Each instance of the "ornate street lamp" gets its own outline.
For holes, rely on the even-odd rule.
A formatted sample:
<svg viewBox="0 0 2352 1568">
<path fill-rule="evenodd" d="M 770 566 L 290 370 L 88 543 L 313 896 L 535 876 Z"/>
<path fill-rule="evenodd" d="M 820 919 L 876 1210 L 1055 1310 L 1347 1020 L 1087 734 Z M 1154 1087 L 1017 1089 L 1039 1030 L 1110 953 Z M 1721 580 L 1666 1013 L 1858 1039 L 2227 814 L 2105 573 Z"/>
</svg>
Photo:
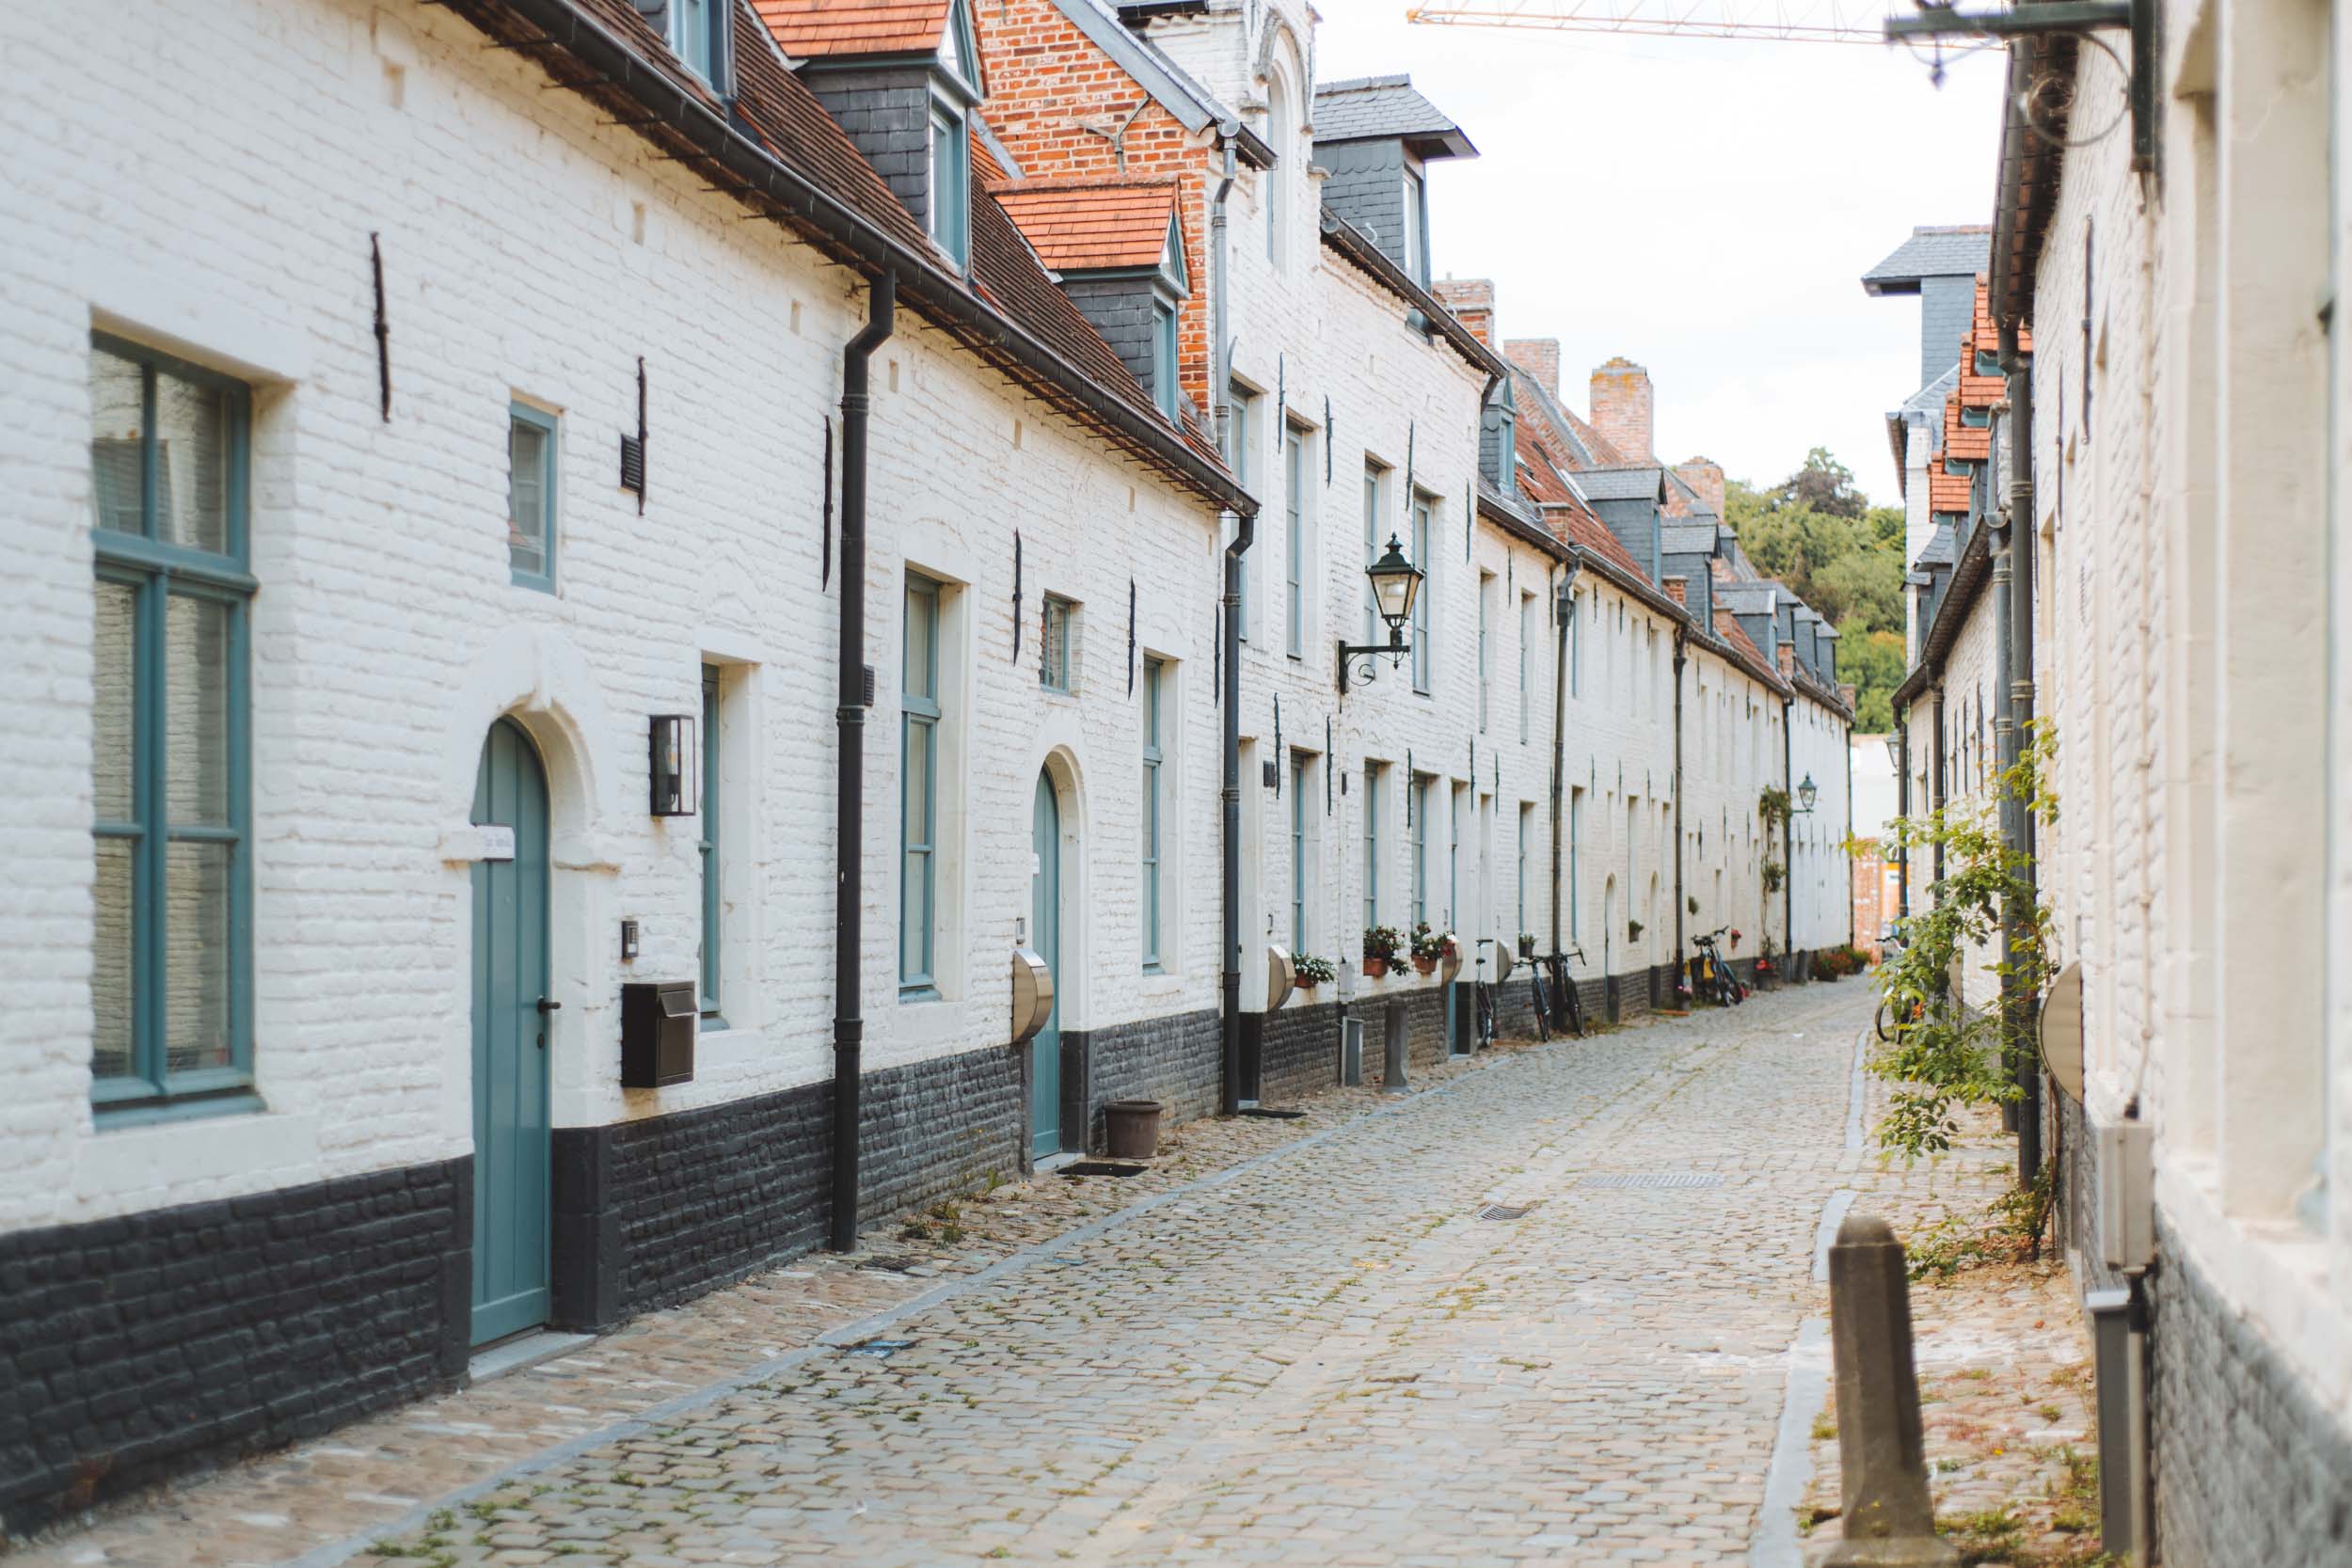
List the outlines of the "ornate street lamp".
<svg viewBox="0 0 2352 1568">
<path fill-rule="evenodd" d="M 1385 656 L 1393 663 L 1400 663 L 1408 651 L 1404 633 L 1425 574 L 1404 556 L 1399 539 L 1393 533 L 1383 555 L 1365 569 L 1379 614 L 1390 629 L 1390 641 L 1384 644 L 1353 645 L 1341 641 L 1338 645 L 1339 689 L 1343 696 L 1350 689 L 1352 664 L 1355 678 L 1368 683 L 1376 677 L 1375 658 Z"/>
<path fill-rule="evenodd" d="M 1818 788 L 1809 772 L 1798 786 L 1797 795 L 1798 802 L 1797 815 L 1812 814 L 1819 794 Z"/>
<path fill-rule="evenodd" d="M 1890 764 L 1898 776 L 1901 774 L 1905 763 L 1904 749 L 1899 732 L 1890 732 L 1885 737 L 1885 746 Z"/>
</svg>

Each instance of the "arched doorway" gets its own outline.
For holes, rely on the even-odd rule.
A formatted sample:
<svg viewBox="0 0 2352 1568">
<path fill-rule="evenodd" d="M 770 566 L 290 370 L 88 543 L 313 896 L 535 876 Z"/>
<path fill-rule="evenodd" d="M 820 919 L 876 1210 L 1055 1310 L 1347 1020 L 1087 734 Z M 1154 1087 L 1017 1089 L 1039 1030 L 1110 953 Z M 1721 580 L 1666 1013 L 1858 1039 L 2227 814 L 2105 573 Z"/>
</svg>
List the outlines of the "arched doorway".
<svg viewBox="0 0 2352 1568">
<path fill-rule="evenodd" d="M 1060 807 L 1050 769 L 1042 769 L 1038 777 L 1033 804 L 1032 945 L 1056 978 L 1056 998 L 1046 1023 L 1031 1040 L 1030 1151 L 1032 1159 L 1045 1159 L 1060 1151 L 1062 1110 L 1060 1030 L 1066 984 L 1062 974 L 1060 927 L 1061 923 Z"/>
<path fill-rule="evenodd" d="M 551 1145 L 548 1031 L 549 1010 L 548 796 L 545 768 L 531 738 L 512 718 L 492 724 L 482 751 L 470 821 L 500 832 L 471 869 L 472 918 L 473 1217 L 471 1339 L 476 1346 L 544 1323 L 549 1315 Z"/>
</svg>

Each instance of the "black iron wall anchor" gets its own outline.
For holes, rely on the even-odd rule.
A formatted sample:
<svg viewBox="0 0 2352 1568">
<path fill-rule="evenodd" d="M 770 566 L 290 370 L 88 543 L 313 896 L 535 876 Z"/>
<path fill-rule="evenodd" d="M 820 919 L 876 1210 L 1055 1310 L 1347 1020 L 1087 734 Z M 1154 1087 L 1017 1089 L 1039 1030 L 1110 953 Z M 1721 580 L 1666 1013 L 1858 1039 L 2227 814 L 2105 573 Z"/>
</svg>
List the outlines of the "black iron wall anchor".
<svg viewBox="0 0 2352 1568">
<path fill-rule="evenodd" d="M 834 432 L 831 420 L 828 416 L 823 421 L 822 525 L 820 568 L 820 591 L 829 588 L 832 564 L 834 519 Z"/>
<path fill-rule="evenodd" d="M 378 232 L 372 231 L 370 237 L 373 299 L 373 334 L 376 340 L 379 373 L 380 411 L 383 422 L 389 423 L 391 394 L 389 356 L 389 327 L 383 261 Z"/>
<path fill-rule="evenodd" d="M 1127 696 L 1132 697 L 1134 693 L 1136 671 L 1136 581 L 1131 578 L 1130 585 L 1129 621 L 1127 645 Z"/>
<path fill-rule="evenodd" d="M 1012 610 L 1012 641 L 1011 657 L 1016 661 L 1020 658 L 1023 621 L 1023 547 L 1021 532 L 1016 529 L 1014 538 Z"/>
<path fill-rule="evenodd" d="M 1355 684 L 1371 684 L 1377 679 L 1376 659 L 1386 656 L 1392 665 L 1401 666 L 1408 649 L 1404 640 L 1403 629 L 1391 628 L 1390 642 L 1380 644 L 1354 645 L 1342 641 L 1337 641 L 1338 692 L 1344 698 Z"/>
<path fill-rule="evenodd" d="M 1282 773 L 1286 770 L 1280 766 L 1284 759 L 1281 711 L 1279 697 L 1278 692 L 1273 699 L 1274 720 L 1274 736 L 1273 758 L 1269 765 L 1272 777 L 1271 781 L 1277 799 L 1280 799 L 1282 784 Z"/>
<path fill-rule="evenodd" d="M 1961 37 L 2004 38 L 2082 35 L 2116 27 L 2130 31 L 2134 54 L 2129 68 L 2129 107 L 2133 129 L 2133 170 L 2145 175 L 2156 166 L 2159 50 L 2157 0 L 2049 0 L 1996 11 L 1961 11 L 1955 4 L 1922 4 L 1916 14 L 1888 17 L 1883 24 L 1887 41 Z M 1940 86 L 1941 62 L 1934 67 Z"/>
<path fill-rule="evenodd" d="M 1332 752 L 1332 730 L 1330 719 L 1327 715 L 1324 753 L 1326 784 L 1326 815 L 1330 816 L 1332 810 L 1332 776 L 1334 772 Z"/>
</svg>

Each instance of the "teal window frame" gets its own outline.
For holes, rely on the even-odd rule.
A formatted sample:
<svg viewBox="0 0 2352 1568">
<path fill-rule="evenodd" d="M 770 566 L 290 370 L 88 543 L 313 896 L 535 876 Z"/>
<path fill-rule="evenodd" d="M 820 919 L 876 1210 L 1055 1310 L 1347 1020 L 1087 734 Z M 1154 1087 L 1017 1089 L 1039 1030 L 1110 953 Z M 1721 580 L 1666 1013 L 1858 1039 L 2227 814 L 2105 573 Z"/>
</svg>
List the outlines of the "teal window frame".
<svg viewBox="0 0 2352 1568">
<path fill-rule="evenodd" d="M 1430 282 L 1425 180 L 1421 170 L 1408 166 L 1404 170 L 1402 201 L 1404 208 L 1402 227 L 1405 252 L 1404 270 L 1412 280 L 1426 290 Z"/>
<path fill-rule="evenodd" d="M 701 799 L 699 803 L 697 848 L 702 879 L 701 936 L 701 1020 L 704 1030 L 727 1028 L 722 1010 L 723 861 L 721 849 L 720 796 L 721 755 L 721 671 L 707 663 L 701 667 Z"/>
<path fill-rule="evenodd" d="M 1292 867 L 1292 948 L 1295 955 L 1307 952 L 1307 809 L 1309 768 L 1305 753 L 1294 752 L 1290 763 Z"/>
<path fill-rule="evenodd" d="M 1364 927 L 1368 928 L 1379 925 L 1379 851 L 1380 823 L 1379 803 L 1380 764 L 1367 764 L 1363 774 L 1365 824 L 1364 840 Z"/>
<path fill-rule="evenodd" d="M 1425 696 L 1431 691 L 1434 673 L 1434 643 L 1432 634 L 1433 604 L 1438 565 L 1433 546 L 1434 503 L 1426 494 L 1416 494 L 1411 500 L 1411 546 L 1414 562 L 1425 576 L 1414 601 L 1411 618 L 1412 632 L 1411 667 L 1413 690 Z"/>
<path fill-rule="evenodd" d="M 1071 644 L 1075 606 L 1073 601 L 1048 594 L 1043 599 L 1040 681 L 1044 689 L 1066 695 L 1073 693 L 1072 672 Z"/>
<path fill-rule="evenodd" d="M 899 985 L 901 999 L 920 999 L 937 996 L 935 974 L 937 855 L 936 834 L 939 737 L 944 717 L 939 680 L 939 640 L 942 584 L 910 572 L 905 582 L 901 658 L 901 738 Z M 923 731 L 920 814 L 909 809 L 909 790 L 918 780 L 907 762 L 915 730 Z M 907 653 L 919 618 L 926 630 L 923 659 L 918 663 Z M 908 919 L 910 891 L 920 891 L 923 917 L 918 927 Z"/>
<path fill-rule="evenodd" d="M 1458 928 L 1458 880 L 1460 855 L 1460 832 L 1462 814 L 1462 790 L 1450 787 L 1447 792 L 1449 803 L 1449 816 L 1447 928 L 1451 931 Z"/>
<path fill-rule="evenodd" d="M 1286 424 L 1284 432 L 1286 570 L 1285 623 L 1286 653 L 1294 659 L 1302 658 L 1305 631 L 1305 603 L 1306 545 L 1304 515 L 1306 434 L 1298 426 Z"/>
<path fill-rule="evenodd" d="M 1238 383 L 1232 383 L 1229 389 L 1230 408 L 1227 435 L 1227 461 L 1241 487 L 1254 495 L 1255 472 L 1250 436 L 1255 425 L 1257 395 Z M 1239 600 L 1236 633 L 1241 641 L 1248 641 L 1254 618 L 1251 587 L 1251 551 L 1241 556 L 1238 568 Z"/>
<path fill-rule="evenodd" d="M 1385 498 L 1383 492 L 1386 470 L 1376 464 L 1368 462 L 1365 468 L 1363 503 L 1365 547 L 1364 566 L 1369 567 L 1379 560 L 1381 552 L 1379 534 L 1380 517 Z M 1384 641 L 1376 594 L 1367 578 L 1364 593 L 1364 641 L 1367 645 Z"/>
<path fill-rule="evenodd" d="M 1412 875 L 1411 921 L 1416 927 L 1427 921 L 1427 894 L 1426 836 L 1428 811 L 1428 775 L 1417 775 L 1410 781 Z"/>
<path fill-rule="evenodd" d="M 1580 611 L 1584 600 L 1582 595 L 1571 595 L 1568 608 L 1571 680 L 1571 695 L 1580 699 L 1582 695 L 1582 652 L 1584 641 L 1583 617 Z"/>
<path fill-rule="evenodd" d="M 1515 934 L 1531 931 L 1527 919 L 1527 871 L 1533 812 L 1531 807 L 1523 802 L 1518 809 L 1517 882 L 1517 925 Z"/>
<path fill-rule="evenodd" d="M 108 334 L 92 332 L 91 348 L 139 364 L 142 372 L 137 532 L 94 522 L 91 532 L 95 578 L 132 590 L 131 818 L 93 818 L 93 857 L 100 840 L 131 844 L 129 1074 L 92 1079 L 93 1116 L 106 1126 L 260 1109 L 252 1085 L 252 958 L 250 602 L 259 585 L 248 570 L 251 391 L 242 381 Z M 173 1071 L 169 1065 L 167 990 L 169 846 L 177 842 L 226 846 L 226 1063 Z M 168 611 L 175 597 L 200 600 L 225 609 L 227 644 L 223 697 L 226 773 L 222 822 L 176 824 L 168 817 Z M 223 395 L 227 426 L 220 552 L 186 546 L 165 538 L 158 515 L 167 456 L 158 436 L 158 377 L 166 373 Z"/>
<path fill-rule="evenodd" d="M 927 151 L 927 230 L 931 236 L 961 268 L 968 268 L 970 256 L 970 133 L 965 110 L 934 91 L 930 103 Z"/>
<path fill-rule="evenodd" d="M 1165 661 L 1148 656 L 1143 662 L 1141 845 L 1142 895 L 1141 901 L 1142 965 L 1147 974 L 1161 972 L 1163 777 L 1164 755 L 1161 745 L 1162 702 L 1165 673 Z"/>
<path fill-rule="evenodd" d="M 540 534 L 544 570 L 533 571 L 514 563 L 510 541 L 510 578 L 515 585 L 550 594 L 557 593 L 558 566 L 558 545 L 560 417 L 542 409 L 510 399 L 510 529 L 512 525 L 513 491 L 513 428 L 518 424 L 528 425 L 542 433 L 540 488 Z"/>
<path fill-rule="evenodd" d="M 1567 890 L 1569 929 L 1572 941 L 1581 942 L 1581 921 L 1578 895 L 1583 791 L 1575 788 L 1571 791 L 1568 808 L 1568 824 L 1569 832 Z"/>
<path fill-rule="evenodd" d="M 1489 724 L 1491 673 L 1490 670 L 1491 658 L 1488 600 L 1493 580 L 1490 574 L 1482 574 L 1479 584 L 1477 620 L 1478 701 L 1478 727 L 1481 734 L 1486 734 Z"/>
<path fill-rule="evenodd" d="M 1179 395 L 1178 356 L 1178 308 L 1174 300 L 1155 296 L 1152 301 L 1152 395 L 1155 406 L 1171 420 L 1177 417 Z"/>
<path fill-rule="evenodd" d="M 666 23 L 667 40 L 674 53 L 688 70 L 723 97 L 732 91 L 725 78 L 728 49 L 724 27 L 733 11 L 733 0 L 670 0 Z"/>
<path fill-rule="evenodd" d="M 1518 620 L 1518 718 L 1519 740 L 1522 745 L 1530 743 L 1534 695 L 1534 595 L 1522 594 Z"/>
</svg>

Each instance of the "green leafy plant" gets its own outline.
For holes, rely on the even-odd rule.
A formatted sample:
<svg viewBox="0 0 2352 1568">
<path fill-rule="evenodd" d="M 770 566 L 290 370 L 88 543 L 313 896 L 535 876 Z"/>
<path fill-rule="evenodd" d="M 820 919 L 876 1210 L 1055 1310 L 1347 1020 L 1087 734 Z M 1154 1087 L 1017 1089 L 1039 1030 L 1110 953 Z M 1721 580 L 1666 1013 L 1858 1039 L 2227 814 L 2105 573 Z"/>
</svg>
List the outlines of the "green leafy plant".
<svg viewBox="0 0 2352 1568">
<path fill-rule="evenodd" d="M 1690 895 L 1687 899 L 1687 908 L 1690 914 L 1695 916 L 1699 911 L 1699 902 L 1695 895 Z"/>
<path fill-rule="evenodd" d="M 2001 1008 L 1972 1010 L 1952 993 L 1955 971 L 1971 949 L 1994 943 L 1994 958 L 1983 969 L 2029 991 L 2040 990 L 2046 975 L 2049 910 L 2037 899 L 2026 857 L 2010 847 L 1999 829 L 1996 807 L 2008 800 L 2047 823 L 2057 820 L 2058 800 L 2046 783 L 2056 746 L 2055 730 L 2036 720 L 2016 762 L 1997 774 L 1988 798 L 1949 804 L 1920 818 L 1896 819 L 1887 839 L 1915 864 L 1928 863 L 1940 849 L 1944 875 L 1907 923 L 1905 948 L 1880 967 L 1876 979 L 1891 1017 L 1903 1021 L 1870 1056 L 1871 1070 L 1894 1085 L 1880 1134 L 1883 1145 L 1912 1158 L 1950 1148 L 1960 1106 L 2008 1103 L 2019 1098 L 2018 1069 L 2036 1058 L 2033 1020 L 2007 1017 Z M 2004 932 L 2003 911 L 2012 904 L 2024 916 L 2014 933 Z"/>
<path fill-rule="evenodd" d="M 1365 928 L 1362 939 L 1362 955 L 1367 959 L 1378 959 L 1385 962 L 1393 962 L 1404 946 L 1404 938 L 1394 927 L 1375 926 Z"/>
<path fill-rule="evenodd" d="M 1410 954 L 1417 962 L 1435 962 L 1443 958 L 1454 947 L 1454 938 L 1452 932 L 1435 932 L 1427 922 L 1417 924 L 1411 938 Z"/>
<path fill-rule="evenodd" d="M 1767 785 L 1759 793 L 1757 808 L 1759 817 L 1768 829 L 1775 828 L 1788 819 L 1792 810 L 1790 797 L 1787 789 L 1776 785 Z"/>
<path fill-rule="evenodd" d="M 1644 923 L 1638 920 L 1628 920 L 1628 942 L 1638 942 L 1645 928 Z"/>
<path fill-rule="evenodd" d="M 1763 893 L 1769 895 L 1777 894 L 1785 883 L 1785 868 L 1780 863 L 1768 860 L 1761 863 L 1759 869 Z"/>
<path fill-rule="evenodd" d="M 1332 981 L 1335 975 L 1334 966 L 1328 959 L 1306 953 L 1294 953 L 1293 960 L 1295 984 L 1304 987 L 1310 987 Z"/>
</svg>

